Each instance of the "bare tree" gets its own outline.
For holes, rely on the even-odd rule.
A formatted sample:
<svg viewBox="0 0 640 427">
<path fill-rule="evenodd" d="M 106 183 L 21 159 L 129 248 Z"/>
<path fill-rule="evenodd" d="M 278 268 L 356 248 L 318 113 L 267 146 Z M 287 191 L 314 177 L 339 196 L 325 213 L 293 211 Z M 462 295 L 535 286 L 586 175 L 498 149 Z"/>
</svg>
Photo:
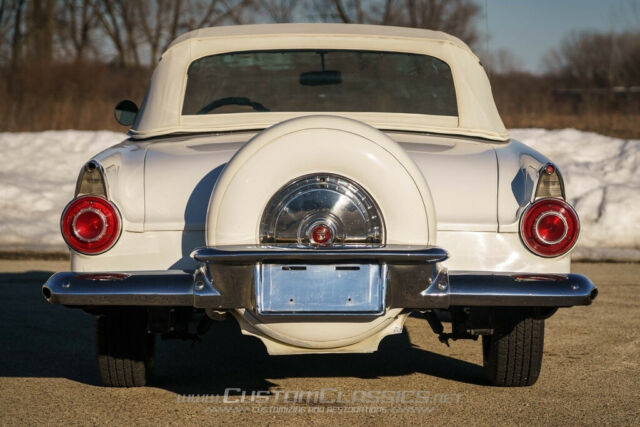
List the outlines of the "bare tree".
<svg viewBox="0 0 640 427">
<path fill-rule="evenodd" d="M 140 66 L 140 58 L 138 50 L 138 36 L 139 30 L 135 17 L 135 13 L 136 2 L 121 0 L 101 0 L 99 4 L 100 8 L 97 13 L 100 22 L 106 34 L 113 44 L 118 54 L 120 64 L 123 66 L 133 65 Z"/>
<path fill-rule="evenodd" d="M 22 28 L 23 24 L 23 11 L 25 4 L 25 0 L 17 0 L 13 19 L 13 31 L 11 51 L 11 62 L 13 66 L 19 63 L 22 58 L 22 46 L 23 32 Z"/>
<path fill-rule="evenodd" d="M 493 51 L 487 51 L 482 48 L 479 52 L 479 56 L 486 71 L 491 75 L 498 74 L 502 75 L 523 72 L 522 68 L 520 65 L 521 61 L 519 57 L 509 50 L 504 49 L 500 49 Z"/>
<path fill-rule="evenodd" d="M 565 85 L 576 87 L 607 87 L 640 85 L 640 32 L 612 33 L 582 32 L 578 33 L 574 32 L 566 36 L 559 47 L 548 52 L 544 59 L 545 66 L 548 73 L 564 81 Z"/>
<path fill-rule="evenodd" d="M 374 0 L 370 1 L 354 0 L 325 0 L 313 4 L 321 20 L 351 23 L 405 26 L 445 31 L 458 37 L 471 45 L 478 40 L 478 33 L 474 22 L 478 15 L 479 11 L 478 5 L 470 0 Z"/>
<path fill-rule="evenodd" d="M 184 11 L 183 30 L 190 30 L 203 27 L 221 25 L 226 23 L 239 24 L 244 23 L 246 19 L 244 15 L 253 2 L 252 0 L 187 0 L 185 6 Z"/>
<path fill-rule="evenodd" d="M 315 4 L 316 11 L 322 20 L 329 21 L 335 21 L 347 23 L 372 24 L 393 25 L 393 21 L 396 16 L 394 12 L 398 10 L 399 0 L 372 1 L 352 0 L 325 0 Z"/>
<path fill-rule="evenodd" d="M 409 26 L 439 30 L 452 34 L 460 38 L 469 44 L 475 43 L 478 38 L 478 34 L 473 22 L 479 12 L 479 7 L 473 2 L 466 0 L 406 0 L 406 10 L 409 15 L 399 22 L 405 25 L 409 24 Z"/>
<path fill-rule="evenodd" d="M 151 62 L 158 58 L 159 51 L 167 42 L 167 38 L 171 39 L 175 38 L 178 30 L 182 1 L 178 0 L 171 1 L 169 0 L 158 0 L 154 2 L 136 2 L 137 17 L 143 36 L 149 46 Z"/>
<path fill-rule="evenodd" d="M 180 33 L 207 26 L 213 26 L 228 22 L 235 23 L 242 23 L 244 19 L 242 15 L 246 8 L 252 2 L 248 0 L 213 0 L 209 1 L 195 0 L 154 0 L 156 1 L 135 2 L 136 12 L 135 17 L 139 24 L 142 39 L 148 45 L 151 62 L 155 61 L 161 53 Z"/>
<path fill-rule="evenodd" d="M 257 3 L 258 8 L 261 9 L 267 13 L 273 22 L 280 23 L 292 22 L 294 20 L 295 12 L 300 4 L 300 0 L 262 0 Z"/>
<path fill-rule="evenodd" d="M 98 8 L 94 0 L 62 0 L 59 5 L 57 15 L 58 27 L 57 29 L 59 45 L 73 57 L 75 62 L 81 62 L 85 59 L 88 50 L 92 49 L 92 35 L 99 24 L 98 12 Z"/>
<path fill-rule="evenodd" d="M 54 41 L 68 57 L 80 62 L 92 53 L 101 58 L 114 51 L 117 61 L 121 66 L 142 66 L 155 61 L 172 40 L 187 31 L 208 26 L 245 23 L 256 17 L 267 18 L 276 22 L 292 22 L 303 10 L 310 11 L 310 19 L 325 21 L 409 26 L 448 31 L 471 43 L 478 39 L 474 21 L 479 8 L 470 0 L 0 0 L 0 52 L 17 64 L 24 54 L 46 61 L 53 60 Z"/>
<path fill-rule="evenodd" d="M 14 7 L 15 2 L 8 0 L 0 0 L 0 47 L 4 47 L 7 36 L 11 27 L 11 17 Z"/>
<path fill-rule="evenodd" d="M 40 1 L 32 1 L 28 3 L 27 14 L 28 53 L 30 58 L 40 61 L 49 62 L 53 59 L 53 48 L 54 32 L 55 4 L 55 0 L 42 0 Z"/>
<path fill-rule="evenodd" d="M 0 61 L 15 63 L 20 59 L 22 51 L 22 41 L 24 33 L 23 25 L 24 23 L 24 13 L 25 0 L 0 0 Z"/>
</svg>

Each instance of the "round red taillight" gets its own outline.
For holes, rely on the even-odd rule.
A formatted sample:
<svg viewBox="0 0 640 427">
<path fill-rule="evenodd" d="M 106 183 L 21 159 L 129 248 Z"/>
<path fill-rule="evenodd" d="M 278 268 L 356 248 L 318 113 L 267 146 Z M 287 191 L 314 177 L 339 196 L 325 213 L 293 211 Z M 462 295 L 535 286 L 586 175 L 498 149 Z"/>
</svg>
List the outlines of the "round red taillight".
<svg viewBox="0 0 640 427">
<path fill-rule="evenodd" d="M 539 256 L 550 257 L 560 256 L 569 251 L 576 243 L 579 232 L 579 222 L 577 214 L 569 204 L 560 199 L 547 198 L 536 201 L 526 209 L 522 217 L 520 227 L 520 235 L 527 248 Z"/>
<path fill-rule="evenodd" d="M 71 249 L 84 254 L 98 254 L 104 252 L 112 247 L 118 239 L 121 229 L 120 215 L 114 205 L 102 197 L 90 196 L 82 196 L 71 201 L 64 210 L 61 221 L 61 229 L 64 240 Z"/>
<path fill-rule="evenodd" d="M 311 234 L 312 242 L 316 244 L 323 245 L 329 244 L 333 238 L 333 233 L 330 227 L 324 224 L 320 224 L 315 226 L 312 230 Z"/>
</svg>

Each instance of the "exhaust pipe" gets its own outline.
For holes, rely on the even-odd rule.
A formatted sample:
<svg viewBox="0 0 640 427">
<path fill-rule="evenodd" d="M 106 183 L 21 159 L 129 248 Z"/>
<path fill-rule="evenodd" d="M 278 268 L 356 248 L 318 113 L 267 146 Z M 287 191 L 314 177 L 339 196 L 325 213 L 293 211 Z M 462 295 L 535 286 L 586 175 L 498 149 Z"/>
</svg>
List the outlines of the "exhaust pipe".
<svg viewBox="0 0 640 427">
<path fill-rule="evenodd" d="M 43 285 L 42 290 L 43 296 L 44 296 L 46 300 L 50 302 L 50 297 L 51 299 L 52 294 L 51 290 L 45 285 Z"/>
</svg>

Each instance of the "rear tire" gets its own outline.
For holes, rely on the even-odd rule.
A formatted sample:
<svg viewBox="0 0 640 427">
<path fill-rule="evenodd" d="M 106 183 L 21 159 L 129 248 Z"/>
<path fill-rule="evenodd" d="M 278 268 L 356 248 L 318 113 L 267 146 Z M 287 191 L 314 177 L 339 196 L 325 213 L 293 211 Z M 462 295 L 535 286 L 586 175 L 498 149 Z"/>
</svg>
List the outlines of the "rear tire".
<svg viewBox="0 0 640 427">
<path fill-rule="evenodd" d="M 155 336 L 147 331 L 147 316 L 145 310 L 119 310 L 98 316 L 96 324 L 97 359 L 102 384 L 111 387 L 138 387 L 146 385 L 151 374 L 154 362 L 155 342 Z"/>
<path fill-rule="evenodd" d="M 516 387 L 533 385 L 537 380 L 541 369 L 544 339 L 544 320 L 529 318 L 515 318 L 506 316 L 498 320 L 498 324 L 492 335 L 486 335 L 482 337 L 484 369 L 489 380 L 494 386 Z"/>
</svg>

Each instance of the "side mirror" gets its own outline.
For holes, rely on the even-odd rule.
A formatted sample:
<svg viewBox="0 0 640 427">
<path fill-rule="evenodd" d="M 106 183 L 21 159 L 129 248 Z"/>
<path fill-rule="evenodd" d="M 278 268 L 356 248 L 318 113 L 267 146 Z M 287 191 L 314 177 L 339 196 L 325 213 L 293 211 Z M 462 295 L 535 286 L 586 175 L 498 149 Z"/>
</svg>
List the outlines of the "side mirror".
<svg viewBox="0 0 640 427">
<path fill-rule="evenodd" d="M 124 100 L 119 102 L 116 106 L 114 110 L 114 114 L 117 122 L 124 126 L 131 126 L 135 121 L 138 111 L 139 111 L 137 105 L 132 101 L 128 100 Z"/>
</svg>

